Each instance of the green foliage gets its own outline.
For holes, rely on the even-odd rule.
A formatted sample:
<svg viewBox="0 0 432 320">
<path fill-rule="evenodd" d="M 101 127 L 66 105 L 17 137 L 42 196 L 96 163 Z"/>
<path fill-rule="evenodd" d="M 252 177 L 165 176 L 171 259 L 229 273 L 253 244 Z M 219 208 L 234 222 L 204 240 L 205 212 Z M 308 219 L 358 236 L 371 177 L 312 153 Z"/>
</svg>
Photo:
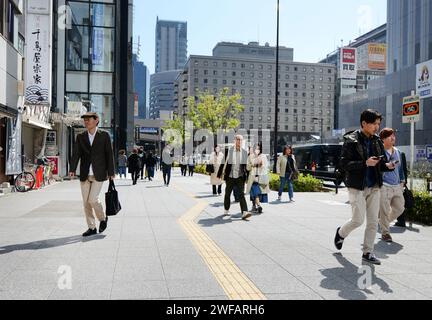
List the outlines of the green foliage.
<svg viewBox="0 0 432 320">
<path fill-rule="evenodd" d="M 183 118 L 183 117 L 176 115 L 173 120 L 169 120 L 165 122 L 165 126 L 161 127 L 165 133 L 169 130 L 172 130 L 179 133 L 180 137 L 179 135 L 176 140 L 174 136 L 173 136 L 169 139 L 168 143 L 175 147 L 181 146 L 183 143 L 183 136 L 185 139 L 185 141 L 189 141 L 191 138 L 191 133 L 185 129 L 185 122 Z"/>
<path fill-rule="evenodd" d="M 413 209 L 406 210 L 406 215 L 407 215 L 406 219 L 411 222 L 420 223 L 425 225 L 432 226 L 432 195 L 426 192 L 414 192 L 415 205 Z"/>
<path fill-rule="evenodd" d="M 195 173 L 206 175 L 210 175 L 206 172 L 206 165 L 204 164 L 200 165 L 196 165 L 195 168 Z"/>
<path fill-rule="evenodd" d="M 300 174 L 298 180 L 293 182 L 294 190 L 296 192 L 323 192 L 323 182 L 317 179 L 310 175 L 306 175 Z M 270 189 L 274 191 L 279 191 L 280 183 L 280 177 L 276 174 L 271 173 L 270 178 Z M 285 186 L 284 192 L 288 192 L 288 186 Z"/>
<path fill-rule="evenodd" d="M 219 129 L 225 130 L 236 129 L 240 126 L 239 114 L 244 111 L 244 106 L 240 104 L 241 95 L 239 94 L 228 96 L 229 88 L 224 88 L 219 92 L 217 96 L 212 95 L 207 92 L 198 92 L 198 101 L 195 100 L 195 97 L 188 97 L 187 100 L 188 110 L 189 108 L 188 118 L 193 124 L 195 129 L 207 129 L 211 134 L 216 134 Z"/>
</svg>

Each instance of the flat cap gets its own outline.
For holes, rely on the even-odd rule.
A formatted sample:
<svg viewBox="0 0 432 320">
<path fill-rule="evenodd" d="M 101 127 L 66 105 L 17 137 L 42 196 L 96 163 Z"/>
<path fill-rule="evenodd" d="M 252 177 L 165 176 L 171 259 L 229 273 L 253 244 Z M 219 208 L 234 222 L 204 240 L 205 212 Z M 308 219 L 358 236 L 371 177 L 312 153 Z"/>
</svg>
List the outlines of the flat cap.
<svg viewBox="0 0 432 320">
<path fill-rule="evenodd" d="M 82 119 L 87 118 L 96 118 L 98 119 L 99 117 L 97 113 L 95 112 L 88 112 L 81 116 Z"/>
</svg>

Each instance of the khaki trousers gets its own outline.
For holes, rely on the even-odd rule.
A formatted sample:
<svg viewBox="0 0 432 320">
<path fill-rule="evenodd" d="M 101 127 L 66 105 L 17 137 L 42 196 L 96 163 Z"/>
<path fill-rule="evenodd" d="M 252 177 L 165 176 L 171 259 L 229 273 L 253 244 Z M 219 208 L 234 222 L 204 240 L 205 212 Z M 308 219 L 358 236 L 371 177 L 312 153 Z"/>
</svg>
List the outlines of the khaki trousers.
<svg viewBox="0 0 432 320">
<path fill-rule="evenodd" d="M 349 188 L 349 198 L 352 209 L 352 219 L 341 228 L 339 233 L 342 238 L 346 238 L 356 229 L 363 225 L 366 218 L 366 227 L 363 248 L 363 253 L 373 253 L 376 238 L 380 205 L 380 190 L 377 186 L 376 188 L 368 188 L 363 191 Z"/>
<path fill-rule="evenodd" d="M 390 235 L 390 223 L 392 222 L 401 216 L 405 210 L 405 203 L 402 186 L 399 185 L 395 186 L 386 186 L 384 185 L 381 190 L 380 213 L 379 218 L 379 222 L 381 229 L 382 235 Z"/>
<path fill-rule="evenodd" d="M 93 209 L 96 216 L 99 221 L 105 221 L 106 217 L 104 211 L 101 201 L 99 199 L 99 195 L 103 186 L 103 182 L 96 181 L 94 176 L 89 176 L 85 182 L 81 182 L 81 190 L 86 218 L 89 229 L 93 230 L 96 229 L 96 225 L 95 218 L 93 214 Z"/>
</svg>

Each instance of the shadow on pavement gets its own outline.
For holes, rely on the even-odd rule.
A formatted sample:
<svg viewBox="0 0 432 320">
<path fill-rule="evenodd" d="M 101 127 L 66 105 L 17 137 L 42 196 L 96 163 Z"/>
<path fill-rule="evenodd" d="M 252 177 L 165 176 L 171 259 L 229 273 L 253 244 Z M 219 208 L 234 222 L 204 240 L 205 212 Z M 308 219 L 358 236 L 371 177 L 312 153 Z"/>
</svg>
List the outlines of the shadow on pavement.
<svg viewBox="0 0 432 320">
<path fill-rule="evenodd" d="M 0 247 L 0 255 L 2 255 L 17 251 L 39 250 L 65 246 L 73 244 L 82 242 L 83 243 L 95 241 L 104 239 L 107 236 L 103 235 L 95 235 L 95 236 L 84 238 L 81 236 L 77 236 L 46 240 L 32 242 L 23 244 L 19 244 Z"/>
<path fill-rule="evenodd" d="M 372 285 L 377 284 L 384 293 L 392 293 L 393 291 L 385 281 L 377 277 L 375 273 L 375 266 L 363 262 L 362 269 L 360 269 L 345 258 L 339 253 L 335 253 L 334 256 L 341 265 L 342 267 L 338 268 L 334 268 L 319 270 L 326 278 L 322 280 L 320 286 L 328 290 L 339 291 L 338 295 L 343 299 L 350 300 L 367 300 L 369 295 L 374 293 L 367 288 L 364 280 L 363 279 L 369 280 L 369 284 Z M 338 277 L 350 283 L 351 285 L 338 281 Z M 369 274 L 373 278 L 367 279 L 366 278 Z M 359 288 L 364 284 L 366 288 Z M 368 271 L 365 274 L 364 270 Z"/>
<path fill-rule="evenodd" d="M 198 221 L 198 225 L 202 227 L 212 227 L 216 225 L 223 225 L 228 224 L 239 221 L 243 221 L 242 219 L 242 215 L 240 214 L 238 215 L 232 215 L 229 217 L 222 215 L 214 218 L 202 219 Z"/>
<path fill-rule="evenodd" d="M 401 245 L 395 242 L 389 243 L 386 242 L 381 240 L 375 245 L 375 249 L 377 257 L 381 259 L 388 259 L 390 254 L 391 255 L 395 255 L 405 248 Z"/>
<path fill-rule="evenodd" d="M 210 198 L 208 199 L 213 198 L 218 198 L 216 196 L 212 195 L 208 195 L 204 196 L 196 196 L 197 199 L 205 199 Z"/>
<path fill-rule="evenodd" d="M 211 207 L 218 208 L 222 208 L 224 207 L 224 203 L 222 202 L 217 202 L 219 203 L 214 203 L 210 205 Z"/>
</svg>

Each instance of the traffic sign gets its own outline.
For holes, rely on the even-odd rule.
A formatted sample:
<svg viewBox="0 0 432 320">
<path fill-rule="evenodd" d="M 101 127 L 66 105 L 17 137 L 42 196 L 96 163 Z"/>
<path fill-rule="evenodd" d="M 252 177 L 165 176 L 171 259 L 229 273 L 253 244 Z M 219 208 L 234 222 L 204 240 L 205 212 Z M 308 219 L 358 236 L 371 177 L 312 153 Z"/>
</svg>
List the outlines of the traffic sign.
<svg viewBox="0 0 432 320">
<path fill-rule="evenodd" d="M 413 96 L 409 96 L 404 98 L 403 101 L 403 123 L 412 123 L 420 121 L 420 97 L 417 95 Z"/>
</svg>

